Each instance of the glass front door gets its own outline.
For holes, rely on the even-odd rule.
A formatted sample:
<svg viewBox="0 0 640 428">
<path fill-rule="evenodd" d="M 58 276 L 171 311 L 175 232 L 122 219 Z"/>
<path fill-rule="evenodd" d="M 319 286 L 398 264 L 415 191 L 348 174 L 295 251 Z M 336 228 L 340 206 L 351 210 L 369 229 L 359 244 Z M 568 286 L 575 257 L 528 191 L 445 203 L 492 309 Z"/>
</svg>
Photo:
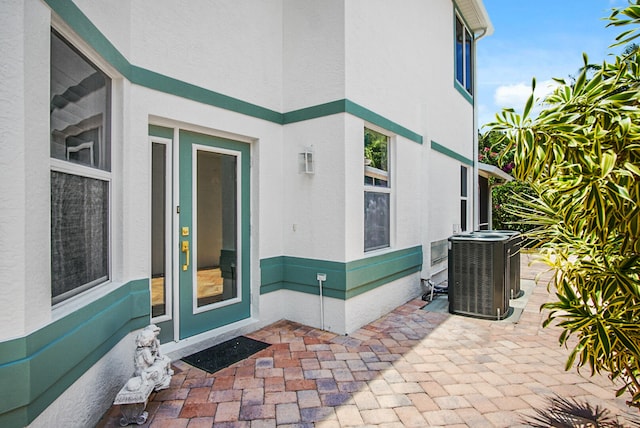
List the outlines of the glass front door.
<svg viewBox="0 0 640 428">
<path fill-rule="evenodd" d="M 153 127 L 154 133 L 164 136 L 151 136 L 151 320 L 161 328 L 160 341 L 164 343 L 189 337 L 250 317 L 249 240 L 249 164 L 250 148 L 248 144 L 185 131 L 175 134 L 173 129 Z"/>
<path fill-rule="evenodd" d="M 179 146 L 179 201 L 178 230 L 179 328 L 179 339 L 185 338 L 250 317 L 249 268 L 249 144 L 241 143 L 181 130 Z"/>
</svg>

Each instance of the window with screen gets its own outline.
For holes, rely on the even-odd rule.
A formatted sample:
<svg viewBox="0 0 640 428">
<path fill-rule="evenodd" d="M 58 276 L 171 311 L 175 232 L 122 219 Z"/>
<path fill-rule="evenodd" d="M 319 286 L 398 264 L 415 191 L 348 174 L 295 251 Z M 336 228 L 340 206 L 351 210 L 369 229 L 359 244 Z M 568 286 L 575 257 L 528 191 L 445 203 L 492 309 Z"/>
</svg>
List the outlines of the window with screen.
<svg viewBox="0 0 640 428">
<path fill-rule="evenodd" d="M 109 279 L 109 223 L 111 176 L 110 112 L 111 106 L 111 79 L 83 55 L 57 32 L 51 30 L 50 106 L 51 202 L 51 284 L 53 303 L 57 303 Z"/>
</svg>

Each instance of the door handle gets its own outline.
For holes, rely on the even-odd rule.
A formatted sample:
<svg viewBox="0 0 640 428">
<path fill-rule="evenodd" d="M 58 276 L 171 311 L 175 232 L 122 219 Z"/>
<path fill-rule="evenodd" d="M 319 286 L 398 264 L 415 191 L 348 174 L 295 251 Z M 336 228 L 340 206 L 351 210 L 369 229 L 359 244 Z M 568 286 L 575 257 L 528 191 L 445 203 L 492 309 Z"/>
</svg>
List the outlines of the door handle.
<svg viewBox="0 0 640 428">
<path fill-rule="evenodd" d="M 184 240 L 181 244 L 181 252 L 186 253 L 186 257 L 185 264 L 182 265 L 182 269 L 183 271 L 187 271 L 189 267 L 190 261 L 190 255 L 189 242 L 188 240 Z"/>
</svg>

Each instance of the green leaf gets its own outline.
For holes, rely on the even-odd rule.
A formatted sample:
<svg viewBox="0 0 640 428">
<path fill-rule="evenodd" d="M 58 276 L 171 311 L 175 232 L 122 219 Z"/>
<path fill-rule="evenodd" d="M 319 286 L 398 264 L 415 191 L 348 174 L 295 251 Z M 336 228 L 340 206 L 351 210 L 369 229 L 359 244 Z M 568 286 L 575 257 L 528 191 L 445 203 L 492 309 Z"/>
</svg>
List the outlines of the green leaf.
<svg viewBox="0 0 640 428">
<path fill-rule="evenodd" d="M 630 171 L 634 174 L 638 176 L 640 176 L 640 167 L 638 167 L 638 165 L 628 162 L 625 162 L 624 167 L 626 169 Z"/>
<path fill-rule="evenodd" d="M 601 177 L 605 177 L 609 175 L 613 169 L 617 158 L 616 154 L 612 152 L 608 152 L 603 154 L 601 158 L 600 165 L 602 171 L 601 173 Z"/>
<path fill-rule="evenodd" d="M 532 108 L 534 101 L 534 94 L 532 93 L 529 97 L 526 103 L 523 114 L 523 118 L 529 117 L 528 116 Z"/>
<path fill-rule="evenodd" d="M 608 334 L 604 325 L 600 321 L 596 323 L 598 336 L 598 340 L 602 345 L 606 356 L 610 355 L 611 351 L 611 343 Z"/>
<path fill-rule="evenodd" d="M 635 356 L 640 356 L 640 349 L 636 343 L 637 339 L 635 341 L 632 339 L 619 328 L 612 328 L 614 334 L 616 339 L 620 340 L 623 344 L 631 353 L 637 355 Z"/>
<path fill-rule="evenodd" d="M 622 92 L 616 93 L 607 97 L 603 102 L 622 102 L 631 100 L 637 97 L 638 96 L 637 92 L 633 91 L 626 91 Z"/>
<path fill-rule="evenodd" d="M 595 182 L 591 187 L 590 196 L 593 202 L 593 208 L 595 212 L 597 222 L 597 226 L 599 230 L 603 229 L 606 223 L 606 205 L 604 200 L 599 190 L 598 186 Z"/>
<path fill-rule="evenodd" d="M 577 78 L 573 89 L 575 94 L 581 92 L 586 80 L 587 67 L 588 63 L 588 59 L 586 53 L 583 53 L 584 66 L 583 66 L 581 71 Z"/>
</svg>

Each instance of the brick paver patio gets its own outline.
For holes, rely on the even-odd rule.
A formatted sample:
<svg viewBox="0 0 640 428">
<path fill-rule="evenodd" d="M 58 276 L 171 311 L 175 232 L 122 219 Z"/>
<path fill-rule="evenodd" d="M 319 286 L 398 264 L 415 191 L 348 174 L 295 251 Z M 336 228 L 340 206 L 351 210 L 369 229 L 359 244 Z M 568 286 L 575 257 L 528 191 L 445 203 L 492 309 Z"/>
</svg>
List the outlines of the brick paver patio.
<svg viewBox="0 0 640 428">
<path fill-rule="evenodd" d="M 169 389 L 152 394 L 148 407 L 148 427 L 360 427 L 367 426 L 390 427 L 510 427 L 527 426 L 524 417 L 535 414 L 535 408 L 545 409 L 549 397 L 573 398 L 606 408 L 614 415 L 637 415 L 624 404 L 624 397 L 615 398 L 615 389 L 606 377 L 564 370 L 568 350 L 559 347 L 557 340 L 560 330 L 553 328 L 542 329 L 539 307 L 548 297 L 545 278 L 549 274 L 542 274 L 543 279 L 533 288 L 519 321 L 490 321 L 423 310 L 424 302 L 417 298 L 348 336 L 341 336 L 287 321 L 280 321 L 247 336 L 273 345 L 249 358 L 211 375 L 178 360 L 174 364 L 175 372 Z M 528 265 L 527 256 L 522 257 L 523 285 L 545 269 L 541 264 Z M 100 422 L 99 427 L 119 427 L 120 409 L 114 405 Z"/>
</svg>

